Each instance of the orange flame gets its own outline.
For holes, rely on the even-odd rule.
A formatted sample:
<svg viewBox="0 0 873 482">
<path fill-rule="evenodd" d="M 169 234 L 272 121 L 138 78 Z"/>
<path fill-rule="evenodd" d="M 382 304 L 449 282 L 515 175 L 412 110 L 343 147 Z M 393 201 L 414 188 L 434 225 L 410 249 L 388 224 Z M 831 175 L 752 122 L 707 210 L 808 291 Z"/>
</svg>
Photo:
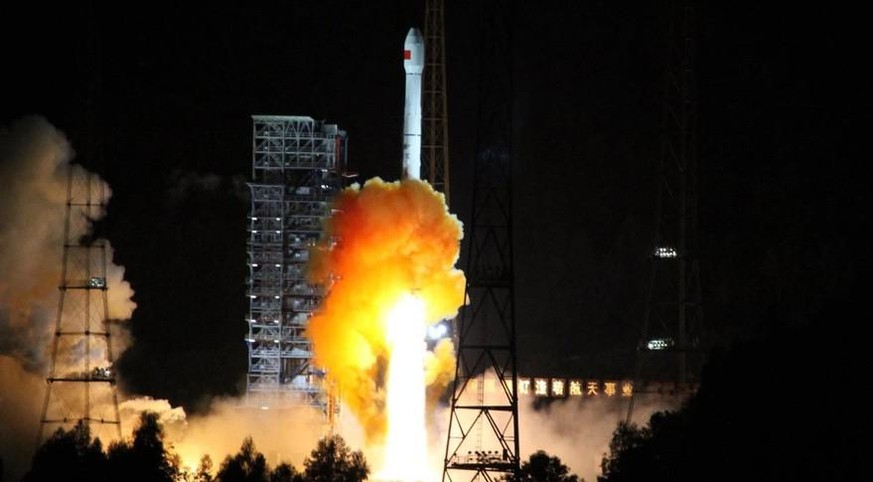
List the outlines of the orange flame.
<svg viewBox="0 0 873 482">
<path fill-rule="evenodd" d="M 383 381 L 391 350 L 386 339 L 386 315 L 402 296 L 411 292 L 424 301 L 426 322 L 430 324 L 455 316 L 464 298 L 465 279 L 463 272 L 455 268 L 459 253 L 459 242 L 463 237 L 461 221 L 448 212 L 443 194 L 434 191 L 428 183 L 412 179 L 389 183 L 374 177 L 361 187 L 356 184 L 342 191 L 334 202 L 334 214 L 326 223 L 325 234 L 310 257 L 309 276 L 312 283 L 329 286 L 330 290 L 319 311 L 309 322 L 308 335 L 313 342 L 316 363 L 327 369 L 328 375 L 340 386 L 340 396 L 361 424 L 369 441 L 380 441 L 385 434 L 386 420 Z M 454 354 L 442 348 L 435 356 L 443 360 L 430 366 L 446 371 L 448 376 L 429 374 L 429 380 L 444 384 L 454 373 Z"/>
</svg>

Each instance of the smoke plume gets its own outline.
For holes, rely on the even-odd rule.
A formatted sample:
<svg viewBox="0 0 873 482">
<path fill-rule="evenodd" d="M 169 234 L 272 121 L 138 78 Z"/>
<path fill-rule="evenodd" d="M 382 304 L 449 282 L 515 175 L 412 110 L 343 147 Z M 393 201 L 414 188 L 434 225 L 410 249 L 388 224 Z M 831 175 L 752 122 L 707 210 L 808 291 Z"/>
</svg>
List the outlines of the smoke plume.
<svg viewBox="0 0 873 482">
<path fill-rule="evenodd" d="M 386 338 L 386 314 L 404 294 L 413 293 L 425 301 L 427 323 L 434 323 L 453 317 L 463 302 L 465 281 L 463 273 L 455 268 L 462 232 L 460 220 L 448 212 L 443 195 L 420 180 L 406 180 L 390 183 L 374 178 L 367 181 L 362 188 L 356 184 L 342 191 L 333 203 L 334 213 L 325 225 L 325 234 L 310 257 L 310 281 L 330 288 L 319 312 L 310 320 L 308 333 L 313 342 L 316 361 L 338 385 L 341 399 L 359 420 L 368 441 L 379 441 L 386 429 L 383 383 L 384 371 L 390 359 L 390 350 Z M 430 354 L 428 381 L 445 386 L 454 372 L 454 355 L 449 344 L 444 344 Z"/>
<path fill-rule="evenodd" d="M 601 472 L 601 461 L 609 452 L 609 444 L 619 423 L 625 419 L 628 407 L 626 402 L 611 400 L 583 400 L 568 398 L 537 410 L 532 402 L 519 399 L 520 450 L 522 462 L 526 461 L 531 454 L 538 450 L 544 450 L 550 455 L 557 456 L 570 470 L 588 482 L 596 481 Z M 651 415 L 657 411 L 674 410 L 679 407 L 679 400 L 669 397 L 654 399 L 638 399 L 635 403 L 633 422 L 641 426 L 646 425 Z"/>
<path fill-rule="evenodd" d="M 47 346 L 51 339 L 58 307 L 58 289 L 61 277 L 68 175 L 80 179 L 90 174 L 79 165 L 70 165 L 75 153 L 63 134 L 41 117 L 32 116 L 18 120 L 8 127 L 0 129 L 0 254 L 0 434 L 0 453 L 12 475 L 21 470 L 33 445 L 27 441 L 35 441 L 44 390 L 43 380 L 47 370 Z M 120 320 L 128 319 L 135 308 L 130 285 L 123 279 L 123 268 L 111 263 L 112 250 L 109 246 L 106 279 L 109 296 L 108 316 Z M 70 216 L 84 222 L 70 222 L 70 238 L 76 239 L 89 234 L 95 219 L 86 219 L 83 212 L 74 207 Z M 109 186 L 97 178 L 108 200 L 110 193 Z M 117 325 L 112 334 L 121 334 L 123 330 Z"/>
</svg>

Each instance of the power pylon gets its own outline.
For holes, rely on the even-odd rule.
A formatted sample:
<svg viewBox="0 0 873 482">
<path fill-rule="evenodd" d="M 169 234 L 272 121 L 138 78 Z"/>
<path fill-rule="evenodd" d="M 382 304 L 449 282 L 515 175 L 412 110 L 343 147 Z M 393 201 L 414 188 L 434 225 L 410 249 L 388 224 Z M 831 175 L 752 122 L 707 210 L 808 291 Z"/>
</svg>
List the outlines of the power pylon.
<svg viewBox="0 0 873 482">
<path fill-rule="evenodd" d="M 692 1 L 669 1 L 669 18 L 665 81 L 662 150 L 659 160 L 655 212 L 655 233 L 650 255 L 650 273 L 646 298 L 646 306 L 638 348 L 635 388 L 628 410 L 627 421 L 631 423 L 635 398 L 653 390 L 645 384 L 644 380 L 668 382 L 660 388 L 674 395 L 686 395 L 695 388 L 703 360 L 702 351 L 703 312 L 701 294 L 697 236 L 698 214 L 698 188 L 697 127 L 694 43 L 694 11 Z"/>
<path fill-rule="evenodd" d="M 121 427 L 118 406 L 111 339 L 107 324 L 108 311 L 106 258 L 108 254 L 107 241 L 90 237 L 92 222 L 102 216 L 106 208 L 105 184 L 96 176 L 70 164 L 68 179 L 61 282 L 56 322 L 51 351 L 51 360 L 37 441 L 38 445 L 56 429 L 70 429 L 80 422 L 88 427 L 92 436 L 101 438 L 104 443 L 121 438 Z"/>
<path fill-rule="evenodd" d="M 423 167 L 425 172 L 424 178 L 428 180 L 434 189 L 443 193 L 448 207 L 450 190 L 447 106 L 447 96 L 445 64 L 444 17 L 443 0 L 425 0 L 425 34 L 426 61 L 424 76 L 423 118 L 424 130 L 422 153 L 424 157 Z"/>
<path fill-rule="evenodd" d="M 519 475 L 519 440 L 512 233 L 512 71 L 510 9 L 493 0 L 485 0 L 482 5 L 481 18 L 478 130 L 473 180 L 474 186 L 466 268 L 468 304 L 461 309 L 456 332 L 457 360 L 442 482 L 490 481 Z"/>
</svg>

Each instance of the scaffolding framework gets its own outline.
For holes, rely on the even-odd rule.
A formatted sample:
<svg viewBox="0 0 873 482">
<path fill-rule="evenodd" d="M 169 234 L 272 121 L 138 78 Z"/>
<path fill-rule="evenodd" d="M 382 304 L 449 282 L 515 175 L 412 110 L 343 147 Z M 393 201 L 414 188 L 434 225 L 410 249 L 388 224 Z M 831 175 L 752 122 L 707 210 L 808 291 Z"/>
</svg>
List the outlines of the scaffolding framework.
<svg viewBox="0 0 873 482">
<path fill-rule="evenodd" d="M 461 309 L 456 330 L 457 358 L 442 482 L 492 481 L 518 477 L 520 467 L 513 254 L 512 199 L 512 70 L 511 7 L 495 0 L 482 1 L 480 14 L 479 103 L 476 157 L 474 161 L 473 183 L 474 187 L 466 267 L 468 304 Z"/>
<path fill-rule="evenodd" d="M 37 446 L 59 429 L 70 430 L 80 423 L 89 428 L 91 436 L 100 438 L 104 444 L 121 439 L 121 426 L 119 414 L 111 337 L 108 327 L 107 241 L 89 236 L 92 222 L 104 215 L 106 207 L 106 195 L 104 183 L 94 175 L 70 165 L 68 174 L 62 269 L 55 329 L 51 347 L 51 358 L 37 439 Z"/>
<path fill-rule="evenodd" d="M 303 405 L 318 408 L 331 424 L 337 414 L 336 394 L 327 386 L 324 371 L 314 365 L 311 342 L 306 335 L 307 322 L 325 295 L 325 288 L 308 283 L 306 277 L 309 251 L 322 235 L 324 220 L 331 214 L 330 201 L 344 186 L 343 175 L 346 164 L 347 134 L 335 125 L 302 116 L 253 116 L 253 164 L 252 179 L 249 183 L 251 202 L 248 219 L 247 261 L 248 265 L 247 294 L 249 301 L 247 344 L 249 357 L 246 398 L 250 406 L 284 408 Z"/>
</svg>

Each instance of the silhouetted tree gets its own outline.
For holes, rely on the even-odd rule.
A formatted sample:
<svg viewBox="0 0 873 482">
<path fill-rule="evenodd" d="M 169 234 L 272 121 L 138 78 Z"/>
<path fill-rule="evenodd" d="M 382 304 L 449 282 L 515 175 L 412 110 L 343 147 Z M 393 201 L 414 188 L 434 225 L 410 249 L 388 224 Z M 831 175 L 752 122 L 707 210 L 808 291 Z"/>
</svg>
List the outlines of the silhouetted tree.
<svg viewBox="0 0 873 482">
<path fill-rule="evenodd" d="M 215 482 L 268 482 L 269 469 L 264 455 L 256 450 L 253 441 L 251 437 L 246 437 L 243 442 L 240 450 L 235 456 L 227 456 L 223 462 L 215 478 Z"/>
<path fill-rule="evenodd" d="M 104 480 L 106 460 L 100 440 L 96 438 L 92 440 L 89 427 L 84 421 L 80 421 L 68 431 L 59 429 L 40 446 L 34 455 L 30 471 L 22 478 L 22 482 L 45 482 L 61 480 L 75 482 L 91 482 Z"/>
<path fill-rule="evenodd" d="M 642 480 L 658 480 L 647 462 L 652 456 L 652 431 L 648 426 L 642 427 L 632 424 L 621 422 L 613 433 L 610 443 L 610 456 L 603 458 L 601 465 L 602 476 L 598 477 L 598 481 L 603 482 L 607 481 L 614 482 Z M 653 415 L 652 419 L 656 425 L 658 420 L 673 416 L 668 413 L 663 412 Z"/>
<path fill-rule="evenodd" d="M 158 421 L 158 414 L 151 412 L 144 412 L 140 415 L 139 426 L 135 429 L 132 442 L 121 441 L 111 444 L 108 451 L 108 460 L 109 481 L 122 480 L 132 482 L 174 482 L 180 473 L 178 458 L 171 454 L 164 444 L 164 432 Z"/>
<path fill-rule="evenodd" d="M 569 472 L 569 468 L 556 456 L 551 456 L 542 450 L 538 450 L 529 456 L 528 460 L 523 462 L 520 468 L 518 479 L 511 476 L 506 479 L 511 482 L 580 482 L 578 476 Z"/>
<path fill-rule="evenodd" d="M 334 435 L 320 440 L 317 446 L 304 462 L 304 479 L 308 482 L 362 482 L 369 474 L 369 468 L 361 451 L 351 451 L 339 435 Z"/>
<path fill-rule="evenodd" d="M 213 463 L 211 458 L 207 453 L 201 457 L 194 479 L 195 482 L 213 482 L 214 479 L 212 475 L 213 467 Z"/>
<path fill-rule="evenodd" d="M 287 463 L 280 463 L 270 474 L 269 482 L 304 482 L 303 475 L 293 466 Z"/>
</svg>

